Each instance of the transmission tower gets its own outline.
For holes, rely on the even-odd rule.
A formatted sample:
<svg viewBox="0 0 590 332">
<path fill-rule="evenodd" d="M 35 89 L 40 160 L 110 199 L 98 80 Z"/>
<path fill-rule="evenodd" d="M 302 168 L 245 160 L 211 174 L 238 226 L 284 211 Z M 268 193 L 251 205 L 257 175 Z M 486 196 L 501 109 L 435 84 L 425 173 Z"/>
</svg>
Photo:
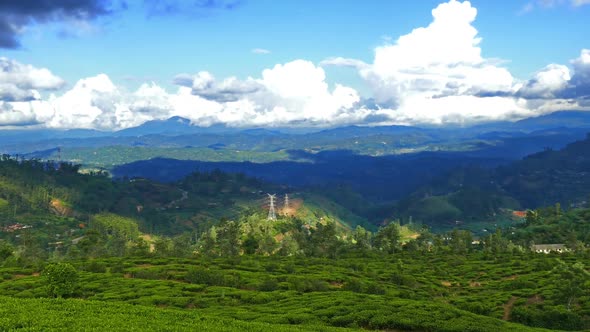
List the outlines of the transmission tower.
<svg viewBox="0 0 590 332">
<path fill-rule="evenodd" d="M 276 194 L 267 194 L 269 197 L 270 202 L 269 207 L 268 220 L 276 220 L 276 216 L 275 205 Z"/>
<path fill-rule="evenodd" d="M 286 211 L 288 208 L 289 210 L 289 199 L 288 194 L 285 194 L 284 203 L 283 209 Z"/>
<path fill-rule="evenodd" d="M 274 207 L 275 202 L 276 194 L 267 194 L 269 198 L 270 202 L 269 209 L 268 218 L 266 219 L 271 220 L 276 220 L 276 218 L 275 205 Z"/>
</svg>

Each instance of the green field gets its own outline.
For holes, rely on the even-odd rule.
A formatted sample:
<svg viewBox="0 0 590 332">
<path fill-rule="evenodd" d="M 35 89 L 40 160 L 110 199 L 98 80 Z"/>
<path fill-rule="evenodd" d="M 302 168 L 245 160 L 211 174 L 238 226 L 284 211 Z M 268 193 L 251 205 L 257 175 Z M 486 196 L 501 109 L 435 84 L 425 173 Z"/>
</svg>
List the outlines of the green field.
<svg viewBox="0 0 590 332">
<path fill-rule="evenodd" d="M 23 327 L 69 328 L 100 326 L 100 315 L 118 314 L 108 319 L 108 324 L 120 329 L 143 329 L 148 323 L 158 327 L 174 326 L 175 331 L 203 323 L 203 329 L 219 330 L 221 324 L 229 329 L 261 330 L 266 328 L 283 329 L 294 326 L 304 330 L 328 327 L 339 327 L 386 330 L 457 331 L 531 331 L 536 330 L 518 323 L 553 329 L 574 330 L 587 327 L 590 310 L 590 294 L 587 288 L 574 299 L 572 308 L 568 309 L 561 293 L 562 276 L 556 267 L 589 262 L 588 257 L 543 255 L 502 255 L 495 257 L 480 254 L 452 255 L 431 253 L 420 255 L 399 254 L 388 257 L 352 257 L 335 260 L 314 258 L 245 256 L 213 259 L 203 257 L 191 259 L 157 258 L 116 258 L 74 262 L 79 272 L 77 286 L 70 300 L 19 300 L 15 298 L 38 298 L 47 296 L 43 275 L 39 276 L 35 268 L 1 268 L 0 274 L 4 280 L 0 284 L 0 295 L 14 298 L 1 297 L 2 310 L 19 312 L 12 316 L 1 315 L 0 326 L 4 329 Z M 143 322 L 141 316 L 151 317 Z M 63 319 L 57 319 L 61 315 L 69 316 Z"/>
<path fill-rule="evenodd" d="M 307 326 L 303 327 L 253 322 L 248 322 L 202 315 L 196 311 L 183 311 L 179 310 L 154 308 L 117 303 L 112 303 L 67 299 L 20 299 L 5 297 L 0 297 L 0 330 L 5 331 L 150 331 L 347 331 L 347 329 L 337 328 Z"/>
</svg>

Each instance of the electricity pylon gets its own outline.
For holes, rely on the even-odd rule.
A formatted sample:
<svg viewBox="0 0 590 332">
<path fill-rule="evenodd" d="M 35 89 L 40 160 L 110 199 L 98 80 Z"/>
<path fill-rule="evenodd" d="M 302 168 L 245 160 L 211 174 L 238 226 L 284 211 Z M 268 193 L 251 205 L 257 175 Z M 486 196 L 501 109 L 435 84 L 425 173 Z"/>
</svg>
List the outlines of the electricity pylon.
<svg viewBox="0 0 590 332">
<path fill-rule="evenodd" d="M 276 215 L 274 203 L 275 203 L 276 194 L 267 194 L 269 197 L 270 203 L 269 207 L 268 220 L 276 220 Z"/>
</svg>

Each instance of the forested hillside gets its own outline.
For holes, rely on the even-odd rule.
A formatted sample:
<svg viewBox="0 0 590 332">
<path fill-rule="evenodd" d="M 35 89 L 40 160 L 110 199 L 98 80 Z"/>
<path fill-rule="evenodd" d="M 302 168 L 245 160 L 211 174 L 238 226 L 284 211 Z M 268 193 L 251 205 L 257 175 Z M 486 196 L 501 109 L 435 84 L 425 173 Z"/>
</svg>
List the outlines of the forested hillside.
<svg viewBox="0 0 590 332">
<path fill-rule="evenodd" d="M 399 202 L 394 213 L 404 218 L 412 217 L 433 226 L 450 225 L 456 221 L 460 224 L 471 224 L 488 220 L 490 224 L 505 223 L 512 219 L 512 211 L 538 208 L 558 203 L 565 208 L 589 206 L 590 197 L 590 135 L 586 139 L 569 144 L 561 150 L 547 150 L 527 156 L 519 161 L 493 168 L 483 168 L 476 166 L 461 167 L 442 175 Z M 479 223 L 483 228 L 485 224 Z"/>
</svg>

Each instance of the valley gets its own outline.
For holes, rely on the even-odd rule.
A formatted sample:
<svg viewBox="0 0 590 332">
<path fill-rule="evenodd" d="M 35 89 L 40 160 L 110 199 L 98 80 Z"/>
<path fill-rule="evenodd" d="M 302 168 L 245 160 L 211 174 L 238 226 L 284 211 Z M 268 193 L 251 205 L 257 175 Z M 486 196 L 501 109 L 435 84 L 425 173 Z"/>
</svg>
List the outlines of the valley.
<svg viewBox="0 0 590 332">
<path fill-rule="evenodd" d="M 179 330 L 197 326 L 205 330 L 273 329 L 324 330 L 350 329 L 471 331 L 522 330 L 579 330 L 588 328 L 590 275 L 587 271 L 590 235 L 586 177 L 590 150 L 588 138 L 565 144 L 555 139 L 556 149 L 545 148 L 522 159 L 484 157 L 486 149 L 467 151 L 436 151 L 375 156 L 347 150 L 250 152 L 238 160 L 239 151 L 228 152 L 225 148 L 119 147 L 57 149 L 40 159 L 4 155 L 0 161 L 0 295 L 5 307 L 17 312 L 34 305 L 40 316 L 33 320 L 4 320 L 0 324 L 5 330 L 28 324 L 52 328 L 48 315 L 62 317 L 52 307 L 63 306 L 85 318 L 93 309 L 102 312 L 125 311 L 109 321 L 120 329 L 141 330 L 146 325 L 132 316 L 148 314 L 158 317 L 154 324 L 171 324 Z M 50 297 L 74 299 L 39 300 L 48 296 L 48 268 L 53 265 L 73 270 L 71 285 Z M 561 243 L 569 250 L 563 253 L 539 254 L 530 252 L 532 244 Z M 268 193 L 278 194 L 273 204 L 277 219 L 270 218 Z M 84 326 L 99 328 L 98 321 L 90 317 Z M 56 152 L 67 161 L 53 161 Z M 88 159 L 96 163 L 73 164 Z M 174 322 L 180 318 L 189 324 Z"/>
</svg>

